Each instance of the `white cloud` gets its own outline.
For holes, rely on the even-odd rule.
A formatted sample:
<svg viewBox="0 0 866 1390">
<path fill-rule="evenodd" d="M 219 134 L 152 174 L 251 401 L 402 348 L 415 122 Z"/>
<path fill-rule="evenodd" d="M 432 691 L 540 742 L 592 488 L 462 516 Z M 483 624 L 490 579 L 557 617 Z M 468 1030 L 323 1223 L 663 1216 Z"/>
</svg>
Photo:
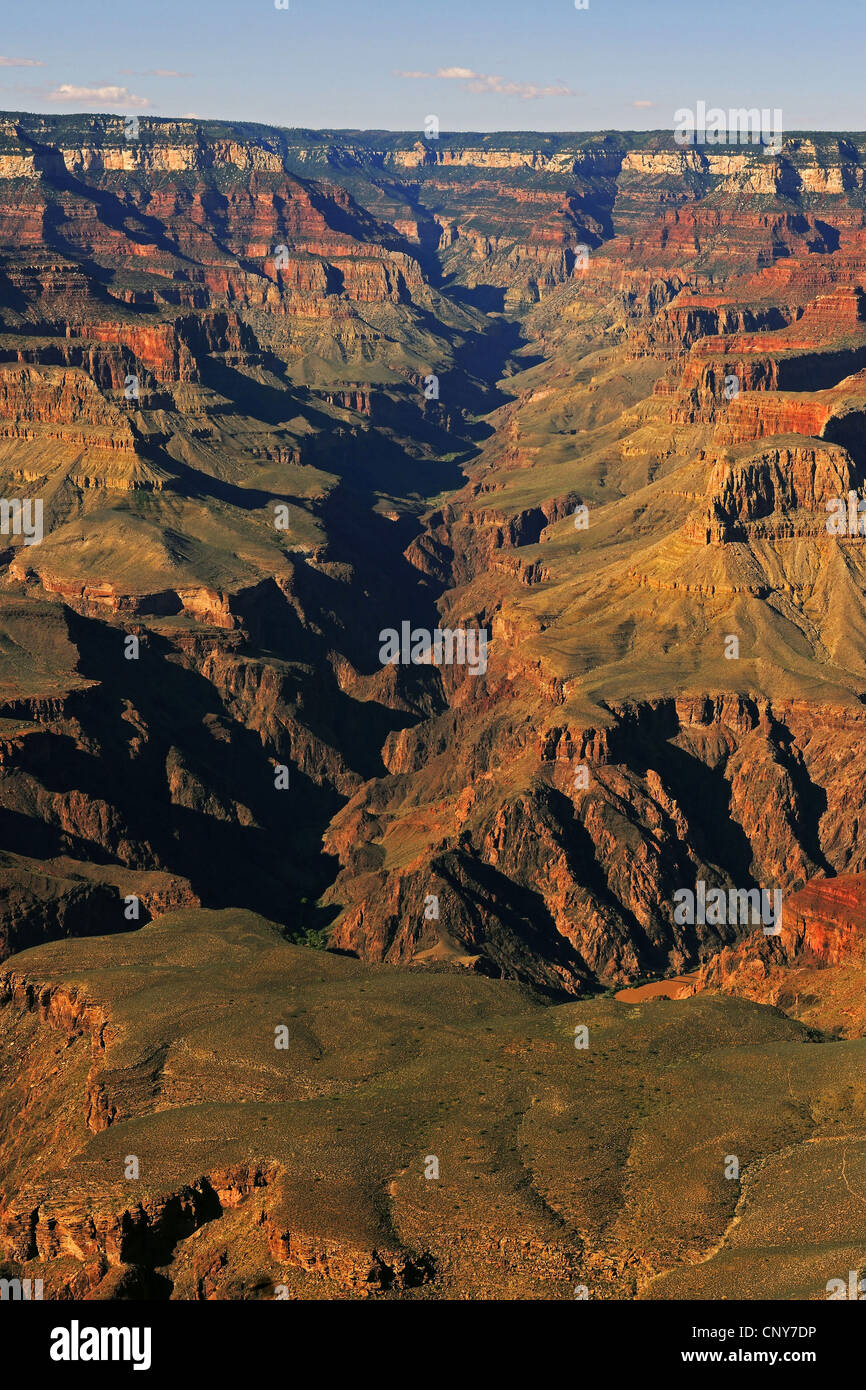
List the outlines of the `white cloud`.
<svg viewBox="0 0 866 1390">
<path fill-rule="evenodd" d="M 480 73 L 465 67 L 453 66 L 437 69 L 435 73 L 415 71 L 402 71 L 397 74 L 405 78 L 458 80 L 464 83 L 465 89 L 476 94 L 492 94 L 515 96 L 524 100 L 532 100 L 545 97 L 575 94 L 564 82 L 541 85 L 510 80 L 501 75 Z"/>
<path fill-rule="evenodd" d="M 511 81 L 497 75 L 479 75 L 467 83 L 468 89 L 474 93 L 491 93 L 516 96 L 524 100 L 533 100 L 546 97 L 574 94 L 568 86 L 562 83 L 557 83 L 543 86 Z"/>
<path fill-rule="evenodd" d="M 145 70 L 124 69 L 118 70 L 124 75 L 166 78 L 188 78 L 194 75 L 189 72 L 184 72 L 176 70 L 160 68 Z"/>
<path fill-rule="evenodd" d="M 12 58 L 0 55 L 0 67 L 38 67 L 45 66 L 43 62 L 39 60 Z"/>
<path fill-rule="evenodd" d="M 48 93 L 47 100 L 60 103 L 65 102 L 96 101 L 105 102 L 111 105 L 131 106 L 140 108 L 151 106 L 150 100 L 130 93 L 126 87 L 111 85 L 89 87 L 77 86 L 66 83 Z"/>
</svg>

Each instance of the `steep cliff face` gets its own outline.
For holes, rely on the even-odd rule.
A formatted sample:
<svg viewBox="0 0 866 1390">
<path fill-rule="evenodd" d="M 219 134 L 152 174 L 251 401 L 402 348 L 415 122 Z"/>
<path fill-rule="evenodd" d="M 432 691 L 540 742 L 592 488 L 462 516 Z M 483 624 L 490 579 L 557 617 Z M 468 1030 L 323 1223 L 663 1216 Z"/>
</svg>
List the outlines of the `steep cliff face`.
<svg viewBox="0 0 866 1390">
<path fill-rule="evenodd" d="M 484 683 L 457 674 L 446 687 L 450 709 L 436 720 L 393 736 L 386 759 L 391 776 L 361 790 L 327 833 L 344 869 L 327 898 L 343 908 L 331 938 L 343 948 L 388 961 L 446 956 L 476 970 L 523 971 L 522 943 L 543 940 L 559 987 L 579 991 L 588 975 L 610 981 L 681 968 L 716 951 L 740 924 L 676 924 L 675 893 L 697 882 L 793 891 L 814 874 L 859 868 L 857 820 L 846 815 L 852 795 L 859 805 L 862 564 L 857 538 L 827 534 L 827 509 L 861 485 L 863 298 L 859 280 L 861 155 L 791 143 L 777 162 L 747 154 L 627 152 L 616 180 L 607 236 L 578 273 L 522 320 L 524 335 L 547 359 L 506 380 L 512 400 L 497 411 L 465 488 L 433 513 L 407 553 L 420 572 L 447 587 L 441 606 L 450 623 L 488 623 L 494 650 Z M 774 212 L 765 200 L 796 196 L 803 212 Z M 840 779 L 836 761 L 841 743 L 852 772 Z"/>
<path fill-rule="evenodd" d="M 2 593 L 4 750 L 0 799 L 13 898 L 2 928 L 7 950 L 96 921 L 107 931 L 147 918 L 159 903 L 251 904 L 297 932 L 329 933 L 332 944 L 374 960 L 439 962 L 568 991 L 692 966 L 743 936 L 742 923 L 678 923 L 674 895 L 697 882 L 795 891 L 813 875 L 860 871 L 856 821 L 865 666 L 860 537 L 827 532 L 827 509 L 862 486 L 866 318 L 861 280 L 865 151 L 856 141 L 788 139 L 781 152 L 680 150 L 662 136 L 381 136 L 143 120 L 133 140 L 113 118 L 5 116 L 1 133 L 0 481 L 6 498 L 39 497 L 44 511 L 38 544 L 9 518 Z M 403 625 L 486 631 L 486 668 L 381 663 L 381 632 Z M 31 883 L 35 858 L 51 867 Z"/>
<path fill-rule="evenodd" d="M 0 367 L 0 487 L 12 510 L 4 514 L 2 815 L 10 892 L 0 928 L 4 951 L 67 932 L 128 929 L 163 904 L 223 900 L 248 897 L 301 933 L 324 925 L 313 904 L 333 873 L 321 850 L 321 832 L 342 799 L 383 766 L 378 752 L 387 733 L 443 702 L 437 684 L 378 664 L 376 634 L 389 616 L 388 596 L 412 572 L 401 556 L 426 495 L 458 479 L 448 455 L 469 443 L 468 410 L 491 396 L 483 360 L 500 361 L 505 350 L 478 312 L 439 295 L 396 230 L 374 219 L 341 187 L 294 177 L 281 157 L 241 138 L 203 140 L 190 124 L 161 123 L 150 142 L 126 143 L 121 122 L 6 119 L 0 222 L 4 275 Z M 446 405 L 425 396 L 424 379 L 434 372 L 457 382 Z M 415 585 L 409 612 L 432 612 L 430 587 Z M 464 369 L 484 338 L 481 368 Z M 46 226 L 63 225 L 62 254 Z"/>
<path fill-rule="evenodd" d="M 794 1017 L 839 1037 L 862 1037 L 866 1034 L 866 1009 L 863 1002 L 866 979 L 866 876 L 859 873 L 813 879 L 786 900 L 778 935 L 753 934 L 736 946 L 725 948 L 702 967 L 690 981 L 692 989 L 717 991 L 782 1008 Z"/>
</svg>

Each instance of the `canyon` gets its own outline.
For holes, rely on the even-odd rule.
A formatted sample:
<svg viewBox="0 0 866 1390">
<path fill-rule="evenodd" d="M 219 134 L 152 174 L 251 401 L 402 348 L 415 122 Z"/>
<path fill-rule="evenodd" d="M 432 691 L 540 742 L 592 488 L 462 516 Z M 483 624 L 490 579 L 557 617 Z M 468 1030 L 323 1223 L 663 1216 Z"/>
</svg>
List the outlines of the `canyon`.
<svg viewBox="0 0 866 1390">
<path fill-rule="evenodd" d="M 858 840 L 866 772 L 866 578 L 861 537 L 827 528 L 833 501 L 866 492 L 866 135 L 788 134 L 779 150 L 678 146 L 670 132 L 445 134 L 277 129 L 248 123 L 142 118 L 131 140 L 120 117 L 0 114 L 0 497 L 42 501 L 43 539 L 5 530 L 0 545 L 0 1091 L 0 1258 L 59 1297 L 570 1297 L 769 1297 L 821 1297 L 826 1280 L 865 1259 L 845 1187 L 866 1159 L 866 1097 L 862 1068 L 866 847 Z M 771 939 L 745 921 L 678 921 L 677 893 L 779 893 L 783 930 Z M 382 633 L 484 632 L 484 662 L 382 661 Z M 824 1162 L 826 1239 L 792 1222 Z M 575 1078 L 574 1026 L 605 1040 Z M 724 1155 L 740 1154 L 746 1178 L 727 1182 Z M 288 1066 L 271 1041 L 289 1021 Z M 431 1153 L 449 1181 L 423 1177 Z M 451 1112 L 468 1087 L 472 1115 Z M 144 1177 L 123 1177 L 131 1153 Z"/>
</svg>

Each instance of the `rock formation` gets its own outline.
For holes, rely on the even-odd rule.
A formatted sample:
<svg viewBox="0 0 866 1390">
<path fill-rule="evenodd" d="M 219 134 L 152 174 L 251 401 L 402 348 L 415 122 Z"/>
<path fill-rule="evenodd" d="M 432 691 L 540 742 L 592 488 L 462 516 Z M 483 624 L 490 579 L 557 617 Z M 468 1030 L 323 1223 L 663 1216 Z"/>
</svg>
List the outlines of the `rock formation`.
<svg viewBox="0 0 866 1390">
<path fill-rule="evenodd" d="M 550 1032 L 573 1008 L 645 1026 L 601 992 L 687 975 L 696 997 L 647 1001 L 646 1049 L 661 1019 L 684 1017 L 696 1085 L 722 1076 L 735 1027 L 774 1057 L 811 1039 L 842 1035 L 859 1058 L 861 819 L 866 761 L 866 566 L 858 517 L 866 483 L 866 138 L 789 136 L 780 152 L 681 149 L 665 134 L 441 136 L 292 131 L 232 123 L 145 119 L 131 141 L 119 117 L 0 117 L 0 951 L 15 1042 L 0 1071 L 1 1112 L 35 1137 L 0 1177 L 2 1253 L 19 1266 L 51 1263 L 64 1296 L 247 1297 L 258 1279 L 358 1293 L 556 1291 L 594 1277 L 614 1296 L 690 1296 L 737 1287 L 735 1258 L 719 1245 L 732 1214 L 717 1173 L 693 1177 L 703 1195 L 691 1226 L 665 1199 L 643 1244 L 644 1204 L 629 1175 L 663 1140 L 622 1120 L 610 1169 L 570 1196 L 548 1148 L 556 1117 L 577 1104 Z M 249 1042 L 228 1030 L 222 1059 L 256 1139 L 236 1150 L 206 1118 L 228 1096 L 187 1071 L 185 1022 L 171 1006 L 153 1037 L 98 973 L 120 950 L 137 992 L 153 988 L 146 951 L 163 924 L 203 922 L 242 955 L 237 913 L 255 913 L 255 951 L 398 991 L 455 991 L 473 1009 L 501 995 L 539 1019 L 502 1045 L 543 1072 L 550 1089 L 502 1096 L 518 1127 L 476 1142 L 484 1174 L 527 1138 L 544 1211 L 523 1199 L 524 1170 L 509 1166 L 508 1214 L 468 1223 L 460 1251 L 442 1235 L 458 1208 L 428 1209 L 402 1115 L 364 1182 L 357 1115 L 342 1152 L 348 1184 L 335 1227 L 298 1182 L 297 1158 L 256 1126 L 285 1127 L 250 1080 Z M 860 1122 L 829 1097 L 816 1134 L 801 1118 L 765 1122 L 758 1099 L 737 1112 L 733 1082 L 726 1122 L 753 1156 L 814 1139 L 829 1152 Z M 719 893 L 782 893 L 783 935 L 770 939 L 751 920 L 681 919 L 677 896 L 701 883 Z M 317 1080 L 313 1063 L 336 1045 L 310 1033 L 303 1105 L 332 1198 L 340 1184 L 325 1151 L 346 1077 Z M 383 632 L 486 634 L 483 671 L 462 660 L 382 660 Z M 93 1175 L 121 1127 L 172 1157 L 140 1193 Z M 70 1045 L 53 1080 L 27 1047 L 46 1029 Z M 814 1296 L 821 1271 L 799 1252 L 790 1267 L 790 1297 Z M 195 1162 L 177 1135 L 189 1104 L 208 1159 Z M 68 1171 L 56 1146 L 67 1114 L 78 1136 Z M 798 1072 L 800 1089 L 825 1085 L 824 1058 Z M 685 1103 L 669 1075 L 657 1082 L 683 1125 Z M 297 1074 L 272 1105 L 300 1103 Z M 695 1038 L 707 1026 L 720 1053 L 705 1056 Z M 250 1261 L 227 1268 L 226 1240 Z M 754 1169 L 755 1223 L 766 1194 Z M 622 1225 L 608 1228 L 614 1190 Z"/>
</svg>

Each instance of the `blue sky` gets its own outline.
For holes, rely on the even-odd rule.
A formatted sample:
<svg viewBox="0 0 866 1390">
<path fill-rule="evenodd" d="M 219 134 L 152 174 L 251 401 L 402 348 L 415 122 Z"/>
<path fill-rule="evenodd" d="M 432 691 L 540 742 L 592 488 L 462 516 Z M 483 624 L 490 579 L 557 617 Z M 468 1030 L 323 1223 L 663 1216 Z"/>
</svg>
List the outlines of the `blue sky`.
<svg viewBox="0 0 866 1390">
<path fill-rule="evenodd" d="M 862 68 L 866 36 L 866 0 L 717 0 L 589 0 L 589 9 L 577 11 L 573 0 L 290 0 L 286 11 L 267 0 L 39 0 L 6 8 L 0 42 L 0 108 L 51 112 L 106 111 L 254 120 L 286 126 L 422 129 L 427 114 L 438 115 L 442 131 L 523 129 L 554 130 L 672 128 L 674 110 L 705 100 L 709 106 L 782 108 L 785 129 L 866 129 Z"/>
</svg>

